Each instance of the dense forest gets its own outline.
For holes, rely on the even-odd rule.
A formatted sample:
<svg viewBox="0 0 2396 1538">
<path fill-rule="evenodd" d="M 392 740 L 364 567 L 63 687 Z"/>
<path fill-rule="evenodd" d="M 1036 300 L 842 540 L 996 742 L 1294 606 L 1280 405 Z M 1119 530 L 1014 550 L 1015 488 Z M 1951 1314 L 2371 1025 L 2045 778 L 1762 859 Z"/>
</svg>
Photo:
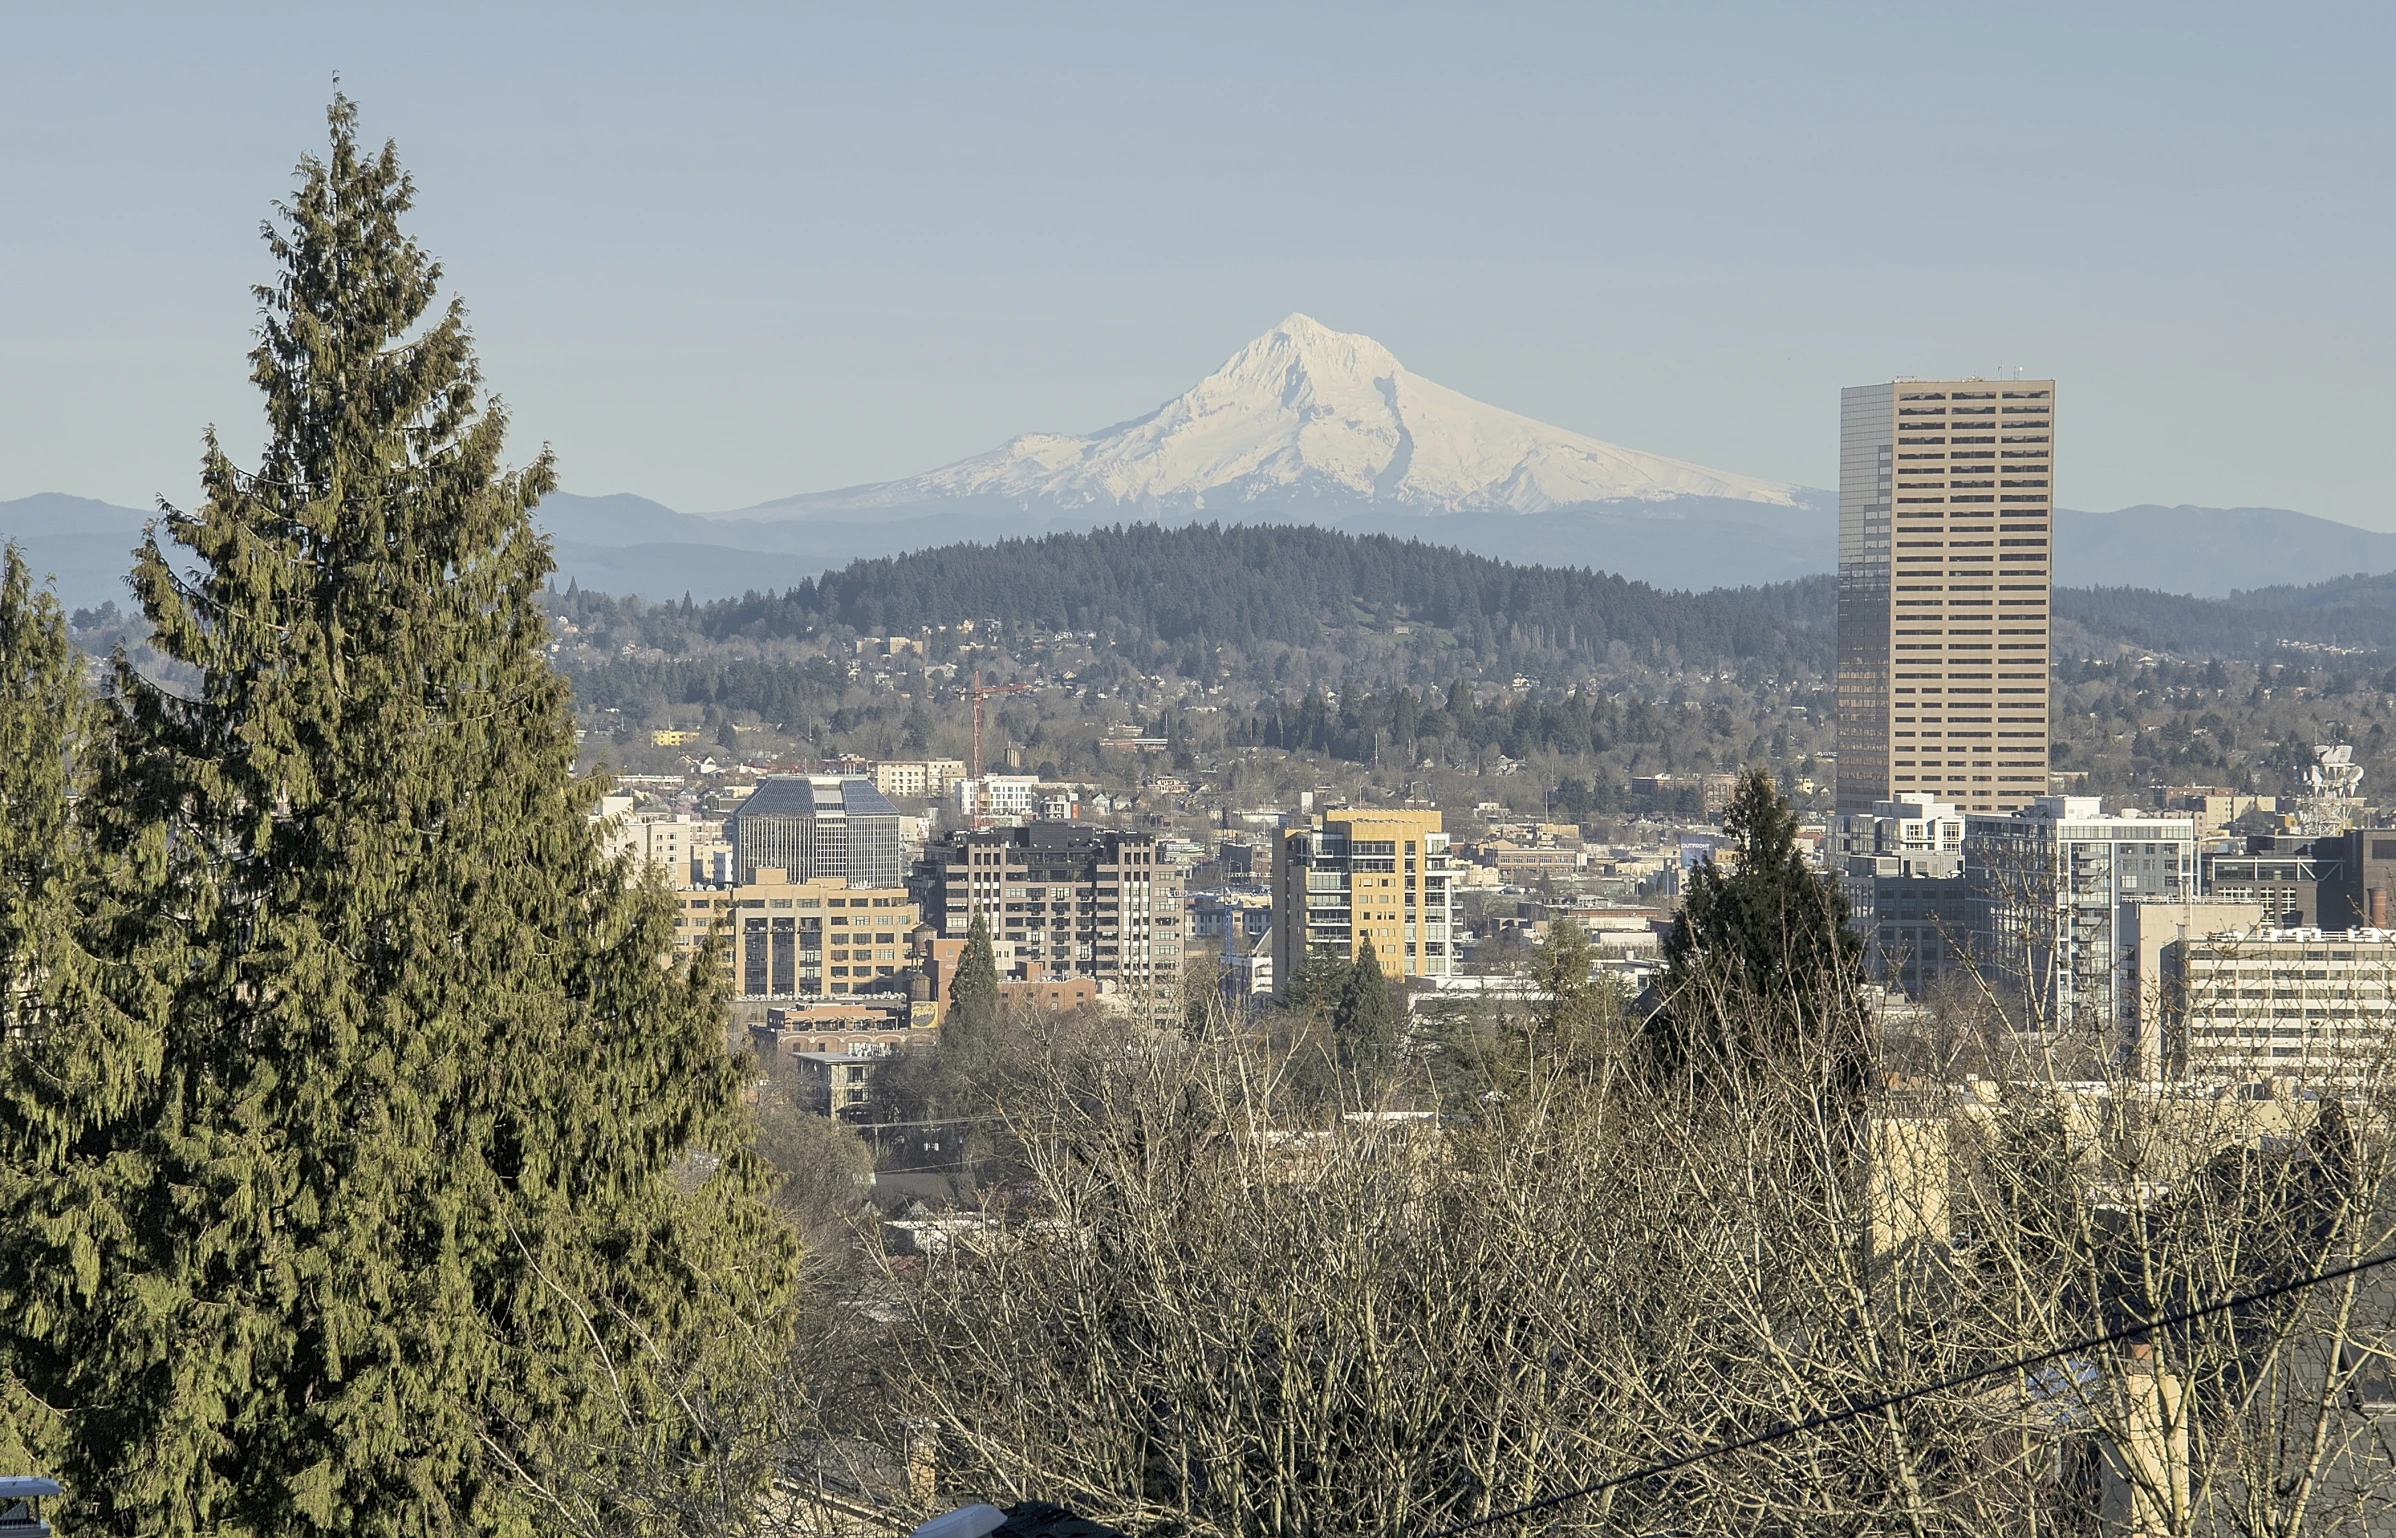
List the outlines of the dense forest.
<svg viewBox="0 0 2396 1538">
<path fill-rule="evenodd" d="M 1764 587 L 1676 593 L 1587 568 L 1524 566 L 1411 540 L 1298 526 L 1134 524 L 987 544 L 960 544 L 854 563 L 786 590 L 702 604 L 637 605 L 611 617 L 638 629 L 643 645 L 677 656 L 728 643 L 773 644 L 842 630 L 860 635 L 916 634 L 965 621 L 995 622 L 1003 633 L 1089 632 L 1151 671 L 1164 664 L 1196 678 L 1214 649 L 1341 649 L 1333 638 L 1352 630 L 1415 638 L 1408 651 L 1433 661 L 1415 676 L 1444 682 L 1460 673 L 1520 672 L 1561 682 L 1593 665 L 1696 667 L 1763 658 L 1788 675 L 1825 672 L 1835 629 L 1835 580 L 1822 575 Z M 2132 589 L 2057 590 L 2055 617 L 2090 640 L 2196 657 L 2262 657 L 2281 650 L 2396 650 L 2396 573 L 2256 590 L 2217 600 Z"/>
<path fill-rule="evenodd" d="M 2156 651 L 2196 657 L 2259 657 L 2285 650 L 2321 650 L 2362 653 L 2396 650 L 2396 574 L 2350 576 L 2304 586 L 2281 586 L 2236 593 L 2225 599 L 2206 599 L 2138 589 L 2058 590 L 2054 606 L 2057 619 L 2077 624 L 2097 636 Z"/>
<path fill-rule="evenodd" d="M 785 591 L 700 605 L 657 607 L 653 644 L 667 647 L 676 633 L 713 642 L 785 640 L 841 627 L 862 635 L 912 634 L 964 620 L 996 621 L 1009 630 L 1098 633 L 1116 647 L 1141 644 L 1169 658 L 1218 648 L 1321 646 L 1326 631 L 1354 627 L 1418 634 L 1480 667 L 1602 663 L 1610 658 L 1694 664 L 1762 656 L 1808 671 L 1828 665 L 1831 611 L 1829 579 L 1689 595 L 1581 568 L 1521 566 L 1417 541 L 1304 527 L 1138 524 L 861 560 Z"/>
</svg>

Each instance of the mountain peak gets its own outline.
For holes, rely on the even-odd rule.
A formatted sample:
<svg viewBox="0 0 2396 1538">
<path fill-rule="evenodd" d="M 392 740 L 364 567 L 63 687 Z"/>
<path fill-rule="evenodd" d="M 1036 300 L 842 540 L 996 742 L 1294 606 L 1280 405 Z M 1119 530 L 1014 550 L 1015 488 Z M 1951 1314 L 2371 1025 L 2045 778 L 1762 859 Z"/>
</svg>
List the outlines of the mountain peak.
<svg viewBox="0 0 2396 1538">
<path fill-rule="evenodd" d="M 771 504 L 757 510 L 823 516 L 932 511 L 967 499 L 1068 512 L 1119 510 L 1132 515 L 1377 506 L 1429 514 L 1467 511 L 1531 513 L 1598 503 L 1704 497 L 1796 506 L 1796 488 L 1622 448 L 1479 402 L 1410 373 L 1386 347 L 1368 336 L 1337 331 L 1295 311 L 1188 390 L 1149 414 L 1088 436 L 1027 433 L 996 450 L 908 480 Z"/>
</svg>

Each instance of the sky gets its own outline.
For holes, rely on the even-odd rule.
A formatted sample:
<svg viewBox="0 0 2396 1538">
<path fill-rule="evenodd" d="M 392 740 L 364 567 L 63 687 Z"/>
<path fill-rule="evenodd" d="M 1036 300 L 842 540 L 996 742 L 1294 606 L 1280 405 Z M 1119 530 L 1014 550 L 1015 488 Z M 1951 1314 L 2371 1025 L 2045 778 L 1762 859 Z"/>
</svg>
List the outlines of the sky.
<svg viewBox="0 0 2396 1538">
<path fill-rule="evenodd" d="M 519 459 L 551 443 L 569 491 L 634 492 L 699 513 L 920 472 L 1036 430 L 1085 432 L 1152 410 L 1293 310 L 1382 341 L 1415 373 L 1494 404 L 1626 446 L 1816 487 L 1835 485 L 1838 387 L 1890 378 L 2020 370 L 2059 379 L 2058 499 L 2069 507 L 2270 505 L 2396 530 L 2383 444 L 2396 395 L 2389 252 L 2396 247 L 2396 118 L 2383 103 L 2396 8 L 2053 5 L 1094 5 L 654 6 L 0 5 L 0 499 L 61 490 L 132 506 L 192 497 L 204 428 L 245 459 L 262 434 L 245 358 L 268 265 L 258 230 L 302 154 L 321 147 L 334 74 L 419 180 L 415 230 L 469 306 L 489 382 L 510 407 Z"/>
</svg>

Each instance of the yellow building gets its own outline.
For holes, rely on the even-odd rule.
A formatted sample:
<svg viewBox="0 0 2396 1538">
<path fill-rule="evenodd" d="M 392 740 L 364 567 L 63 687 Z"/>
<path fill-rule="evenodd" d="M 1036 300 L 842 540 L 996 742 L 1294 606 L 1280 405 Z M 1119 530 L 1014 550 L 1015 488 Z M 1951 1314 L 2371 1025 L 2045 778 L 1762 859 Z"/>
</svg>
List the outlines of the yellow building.
<svg viewBox="0 0 2396 1538">
<path fill-rule="evenodd" d="M 1351 960 L 1369 938 L 1384 975 L 1437 977 L 1451 974 L 1454 885 L 1440 812 L 1343 809 L 1325 813 L 1314 826 L 1285 830 L 1275 849 L 1272 892 L 1273 973 L 1276 992 L 1285 996 L 1307 955 L 1326 951 Z"/>
<path fill-rule="evenodd" d="M 676 747 L 690 745 L 699 741 L 701 735 L 697 730 L 660 729 L 651 731 L 650 739 L 654 747 Z"/>
<path fill-rule="evenodd" d="M 732 970 L 735 996 L 748 999 L 848 995 L 909 968 L 909 935 L 919 922 L 916 908 L 903 887 L 855 888 L 840 878 L 791 883 L 780 869 L 767 867 L 753 883 L 677 894 L 683 905 L 677 929 L 677 946 L 688 947 L 704 938 L 718 913 L 729 913 L 733 931 Z"/>
</svg>

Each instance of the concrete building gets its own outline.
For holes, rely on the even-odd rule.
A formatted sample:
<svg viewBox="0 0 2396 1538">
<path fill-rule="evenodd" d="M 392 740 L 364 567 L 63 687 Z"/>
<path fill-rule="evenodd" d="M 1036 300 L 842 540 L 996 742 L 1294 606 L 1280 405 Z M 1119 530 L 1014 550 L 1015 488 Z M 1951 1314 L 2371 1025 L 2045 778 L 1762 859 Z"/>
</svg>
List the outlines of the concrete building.
<svg viewBox="0 0 2396 1538">
<path fill-rule="evenodd" d="M 2079 1029 L 2118 1033 L 2135 1014 L 2125 908 L 2138 903 L 2188 904 L 2196 898 L 2197 866 L 2193 818 L 2183 814 L 2103 813 L 2098 798 L 2041 796 L 2011 816 L 1969 815 L 1966 822 L 1964 864 L 1980 917 L 1972 945 L 1982 973 L 2022 1012 L 2017 1024 L 2031 1030 Z"/>
<path fill-rule="evenodd" d="M 756 872 L 757 880 L 732 887 L 690 892 L 683 896 L 676 937 L 678 949 L 703 941 L 718 914 L 728 915 L 732 926 L 732 971 L 735 996 L 746 999 L 835 996 L 864 991 L 879 979 L 895 977 L 909 966 L 910 932 L 917 926 L 916 906 L 904 887 L 860 888 L 838 877 L 808 882 L 790 882 L 779 868 L 767 867 Z"/>
<path fill-rule="evenodd" d="M 636 858 L 635 875 L 646 864 L 662 870 L 671 886 L 688 887 L 693 881 L 693 856 L 700 840 L 700 829 L 689 814 L 636 810 L 636 797 L 618 794 L 605 797 L 596 819 L 601 825 L 603 846 L 610 857 L 629 853 Z"/>
<path fill-rule="evenodd" d="M 1351 960 L 1369 938 L 1385 976 L 1442 977 L 1452 972 L 1455 888 L 1441 815 L 1437 810 L 1387 811 L 1344 809 L 1324 813 L 1318 825 L 1285 830 L 1276 849 L 1272 879 L 1273 933 L 1272 974 L 1276 995 L 1285 994 L 1307 955 L 1327 950 Z"/>
<path fill-rule="evenodd" d="M 2153 1085 L 2176 1081 L 2184 1075 L 2185 1063 L 2175 1044 L 2167 1040 L 2166 1023 L 2178 1006 L 2165 975 L 2163 952 L 2176 941 L 2256 928 L 2268 921 L 2262 907 L 2250 902 L 2212 898 L 2191 902 L 2138 902 L 2121 908 L 2121 947 L 2125 960 L 2120 1016 L 2123 1067 Z"/>
<path fill-rule="evenodd" d="M 2382 829 L 2354 829 L 2315 840 L 2315 856 L 2323 865 L 2335 864 L 2334 885 L 2325 890 L 2320 922 L 2326 928 L 2389 928 L 2396 918 L 2391 912 L 2390 890 L 2396 890 L 2396 830 Z"/>
<path fill-rule="evenodd" d="M 904 870 L 897 811 L 867 778 L 823 775 L 774 777 L 762 781 L 726 821 L 726 838 L 732 847 L 734 868 L 740 881 L 753 882 L 769 867 L 784 872 L 787 879 L 804 882 L 839 878 L 857 887 L 889 888 L 903 884 Z"/>
<path fill-rule="evenodd" d="M 1041 822 L 1018 827 L 956 832 L 929 850 L 921 871 L 926 903 L 943 939 L 963 939 L 978 914 L 992 938 L 1003 980 L 1037 982 L 1087 977 L 1134 1012 L 1163 1020 L 1178 1010 L 1177 986 L 1183 955 L 1180 876 L 1159 858 L 1154 835 L 1096 828 L 1081 822 Z"/>
<path fill-rule="evenodd" d="M 2277 834 L 2249 836 L 2241 852 L 2208 851 L 2201 860 L 2205 892 L 2219 899 L 2258 903 L 2264 910 L 2263 923 L 2276 928 L 2388 928 L 2391 921 L 2389 893 L 2396 885 L 2396 830 L 2353 829 L 2319 836 Z"/>
<path fill-rule="evenodd" d="M 2276 928 L 2320 927 L 2325 887 L 2335 907 L 2342 892 L 2342 850 L 2330 848 L 2326 860 L 2316 846 L 2334 841 L 2283 835 L 2249 836 L 2240 852 L 2209 850 L 2200 854 L 2200 889 L 2216 901 L 2253 905 L 2258 915 L 2252 922 Z"/>
<path fill-rule="evenodd" d="M 2317 1090 L 2351 1091 L 2386 1082 L 2396 1041 L 2396 932 L 2373 928 L 2345 930 L 2257 928 L 2175 939 L 2161 950 L 2168 1047 L 2185 1059 L 2187 1077 L 2199 1081 L 2237 1083 L 2286 1079 Z"/>
<path fill-rule="evenodd" d="M 952 784 L 965 778 L 965 766 L 961 760 L 918 760 L 914 761 L 882 761 L 872 765 L 871 776 L 877 790 L 889 798 L 934 798 L 944 795 Z"/>
<path fill-rule="evenodd" d="M 873 1074 L 888 1060 L 886 1054 L 833 1052 L 797 1052 L 789 1055 L 789 1065 L 797 1078 L 799 1102 L 814 1113 L 843 1119 L 864 1119 L 871 1110 Z"/>
<path fill-rule="evenodd" d="M 1851 926 L 1866 940 L 1866 966 L 1872 978 L 1915 996 L 1937 979 L 1960 971 L 1966 964 L 1972 935 L 1980 926 L 1975 894 L 1963 877 L 1964 816 L 1958 808 L 1925 792 L 1914 791 L 1876 803 L 1869 811 L 1834 814 L 1825 828 L 1825 858 L 1849 906 Z"/>
<path fill-rule="evenodd" d="M 2050 566 L 2054 381 L 2048 380 L 1899 381 L 1842 391 L 1837 683 L 1838 745 L 1837 811 L 1859 813 L 1906 791 L 1929 791 L 1971 813 L 2011 813 L 2047 790 Z"/>
<path fill-rule="evenodd" d="M 1188 915 L 1187 933 L 1193 945 L 1212 945 L 1227 957 L 1248 947 L 1252 941 L 1271 933 L 1272 909 L 1269 894 L 1257 891 L 1214 890 L 1189 893 L 1185 903 Z"/>
<path fill-rule="evenodd" d="M 1035 810 L 1039 781 L 1036 775 L 998 775 L 985 773 L 980 780 L 965 777 L 955 782 L 956 809 L 960 819 L 969 819 L 974 816 L 977 787 L 981 798 L 980 815 L 985 818 L 1029 818 Z"/>
</svg>

